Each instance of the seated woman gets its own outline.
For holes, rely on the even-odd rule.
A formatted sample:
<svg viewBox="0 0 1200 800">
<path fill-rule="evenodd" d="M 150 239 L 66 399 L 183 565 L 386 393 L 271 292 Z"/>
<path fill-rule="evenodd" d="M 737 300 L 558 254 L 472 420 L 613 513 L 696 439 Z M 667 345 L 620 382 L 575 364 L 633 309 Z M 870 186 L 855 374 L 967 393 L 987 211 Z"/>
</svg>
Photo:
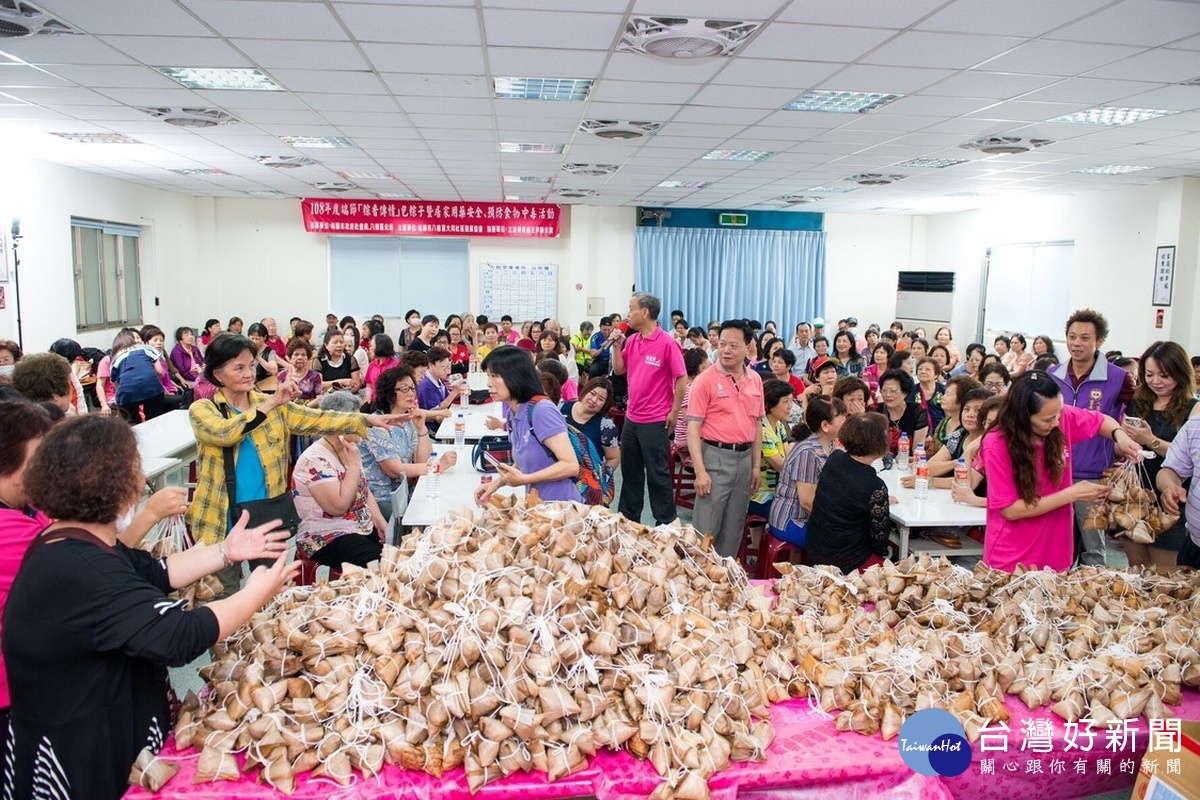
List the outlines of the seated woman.
<svg viewBox="0 0 1200 800">
<path fill-rule="evenodd" d="M 1026 340 L 1023 334 L 1017 333 L 1010 336 L 1010 349 L 1009 354 L 1011 363 L 1004 363 L 1009 370 L 1011 378 L 1014 379 L 1025 372 L 1033 368 L 1035 358 L 1034 354 L 1026 349 Z"/>
<path fill-rule="evenodd" d="M 938 328 L 935 333 L 935 344 L 946 348 L 950 358 L 948 368 L 952 370 L 957 365 L 961 358 L 961 354 L 953 342 L 951 330 L 947 327 L 943 326 Z"/>
<path fill-rule="evenodd" d="M 834 357 L 839 361 L 838 372 L 839 377 L 860 377 L 867 365 L 865 360 L 859 351 L 854 334 L 848 330 L 840 330 L 834 336 L 833 342 L 834 348 Z"/>
<path fill-rule="evenodd" d="M 537 363 L 537 368 L 540 373 L 545 373 L 553 376 L 558 383 L 560 390 L 561 401 L 574 401 L 579 399 L 579 389 L 574 380 L 570 378 L 567 370 L 556 356 L 547 353 L 541 357 Z"/>
<path fill-rule="evenodd" d="M 248 337 L 256 349 L 253 354 L 254 362 L 256 387 L 277 375 L 282 362 L 271 347 L 267 346 L 266 342 L 268 335 L 266 327 L 261 323 L 252 323 L 247 329 Z"/>
<path fill-rule="evenodd" d="M 36 353 L 24 357 L 16 366 L 13 375 L 12 386 L 24 399 L 38 403 L 48 403 L 59 409 L 64 415 L 69 410 L 71 397 L 70 366 L 64 357 L 51 353 Z"/>
<path fill-rule="evenodd" d="M 1011 573 L 1019 564 L 1037 570 L 1047 567 L 1060 572 L 1069 569 L 1074 561 L 1072 503 L 1101 501 L 1110 493 L 1111 487 L 1087 481 L 1073 483 L 1069 453 L 1074 444 L 1098 436 L 1114 439 L 1116 456 L 1139 460 L 1142 448 L 1110 416 L 1065 404 L 1060 387 L 1045 372 L 1035 371 L 1024 374 L 1012 384 L 995 427 L 986 434 L 980 447 L 979 462 L 988 481 L 987 534 L 984 543 L 984 564 Z"/>
<path fill-rule="evenodd" d="M 434 347 L 425 352 L 429 362 L 428 368 L 417 384 L 417 396 L 418 406 L 425 412 L 424 417 L 429 433 L 434 434 L 442 421 L 453 417 L 455 405 L 464 393 L 469 394 L 469 388 L 465 381 L 450 387 L 448 383 L 451 373 L 451 354 L 442 347 Z"/>
<path fill-rule="evenodd" d="M 463 336 L 461 324 L 448 324 L 449 344 L 447 348 L 451 354 L 451 372 L 455 374 L 469 374 L 471 361 L 474 352 L 473 345 Z"/>
<path fill-rule="evenodd" d="M 785 347 L 780 346 L 775 349 L 769 360 L 771 376 L 776 379 L 787 382 L 792 386 L 793 394 L 797 397 L 801 396 L 807 388 L 804 382 L 799 376 L 792 374 L 792 370 L 796 362 L 795 354 Z"/>
<path fill-rule="evenodd" d="M 328 434 L 316 440 L 298 456 L 292 475 L 295 487 L 295 504 L 300 523 L 296 539 L 296 549 L 312 562 L 336 568 L 345 563 L 365 566 L 380 557 L 387 521 L 365 480 L 359 445 L 361 437 L 356 434 Z M 358 411 L 360 402 L 356 395 L 345 390 L 322 396 L 319 407 L 323 411 L 352 413 Z"/>
<path fill-rule="evenodd" d="M 202 352 L 215 336 L 222 332 L 222 327 L 220 321 L 214 318 L 209 318 L 205 324 L 199 340 L 199 346 Z"/>
<path fill-rule="evenodd" d="M 872 363 L 864 367 L 861 377 L 870 390 L 872 402 L 878 397 L 879 378 L 889 367 L 890 361 L 895 352 L 895 348 L 885 340 L 881 340 L 874 347 L 872 351 Z"/>
<path fill-rule="evenodd" d="M 838 567 L 845 574 L 880 563 L 887 552 L 892 527 L 888 489 L 871 464 L 889 451 L 887 420 L 881 414 L 868 412 L 848 418 L 842 426 L 838 437 L 845 449 L 832 452 L 819 476 L 807 528 L 807 561 L 811 566 L 830 565 Z"/>
<path fill-rule="evenodd" d="M 423 413 L 418 409 L 416 399 L 416 382 L 412 369 L 404 364 L 382 372 L 377 382 L 378 396 L 375 405 L 375 413 L 391 415 L 393 419 L 405 419 L 388 429 L 372 428 L 358 444 L 367 484 L 384 519 L 392 517 L 392 494 L 404 481 L 417 479 L 426 473 L 428 460 L 432 450 L 430 435 L 424 424 Z M 457 453 L 452 449 L 438 456 L 442 471 L 448 469 L 457 462 Z"/>
<path fill-rule="evenodd" d="M 334 391 L 345 389 L 356 393 L 361 386 L 361 371 L 357 361 L 346 351 L 346 341 L 342 332 L 336 329 L 331 329 L 325 335 L 323 345 L 317 359 L 316 369 L 320 372 L 323 391 Z"/>
<path fill-rule="evenodd" d="M 984 402 L 991 397 L 985 390 L 977 388 L 965 392 L 959 414 L 961 426 L 949 436 L 945 445 L 939 448 L 927 460 L 930 479 L 954 473 L 958 459 L 964 459 L 967 448 L 981 439 L 984 432 L 979 415 L 979 411 Z M 912 488 L 915 484 L 915 475 L 910 474 L 901 476 L 900 481 L 905 488 Z"/>
<path fill-rule="evenodd" d="M 22 349 L 18 343 L 10 340 L 0 339 L 0 383 L 10 383 L 15 365 L 21 358 L 23 354 Z"/>
<path fill-rule="evenodd" d="M 184 388 L 192 388 L 197 378 L 203 374 L 205 365 L 205 359 L 196 343 L 195 332 L 189 327 L 183 326 L 176 329 L 175 334 L 176 343 L 171 351 L 170 358 L 184 384 Z"/>
<path fill-rule="evenodd" d="M 111 418 L 89 415 L 64 421 L 47 433 L 25 469 L 24 486 L 30 503 L 55 521 L 33 541 L 8 595 L 3 624 L 3 651 L 12 701 L 11 738 L 5 773 L 5 793 L 17 797 L 81 797 L 116 800 L 125 793 L 132 764 L 145 747 L 155 753 L 170 733 L 171 708 L 167 667 L 187 664 L 243 625 L 297 574 L 299 565 L 286 565 L 287 531 L 272 532 L 274 523 L 249 529 L 239 520 L 222 544 L 198 546 L 160 560 L 144 551 L 127 547 L 118 537 L 144 486 L 136 436 L 129 426 Z M 259 558 L 275 559 L 270 568 L 256 568 L 241 592 L 188 611 L 187 602 L 166 596 L 232 563 Z"/>
<path fill-rule="evenodd" d="M 399 361 L 396 356 L 395 347 L 391 337 L 383 333 L 379 333 L 372 336 L 369 349 L 370 362 L 364 372 L 364 397 L 369 402 L 373 402 L 375 385 L 379 375 L 384 371 L 398 365 Z"/>
<path fill-rule="evenodd" d="M 562 410 L 577 458 L 581 464 L 577 484 L 585 504 L 610 505 L 614 495 L 614 472 L 620 461 L 620 449 L 616 425 L 608 415 L 615 400 L 612 384 L 606 377 L 588 379 L 577 401 L 563 401 Z"/>
<path fill-rule="evenodd" d="M 515 347 L 501 347 L 488 355 L 483 365 L 488 377 L 488 387 L 493 397 L 505 405 L 505 427 L 508 432 L 512 449 L 514 465 L 501 464 L 498 468 L 497 480 L 481 485 L 475 492 L 476 503 L 483 505 L 501 485 L 524 486 L 537 490 L 541 500 L 583 500 L 575 481 L 579 472 L 579 464 L 568 436 L 565 419 L 554 404 L 542 397 L 541 383 L 532 361 L 524 351 Z"/>
<path fill-rule="evenodd" d="M 82 382 L 92 377 L 93 364 L 82 356 L 82 347 L 74 340 L 67 338 L 60 338 L 50 345 L 49 352 L 59 355 L 67 360 L 71 368 L 71 399 L 66 415 L 71 416 L 78 416 L 89 413 L 88 400 Z M 162 355 L 163 348 L 161 342 L 157 345 L 153 345 Z M 172 387 L 175 392 L 180 392 L 179 385 L 172 382 Z M 164 359 L 164 365 L 170 373 L 170 361 Z M 154 330 L 159 330 L 154 326 L 146 326 Z M 0 376 L 0 383 L 6 382 Z M 143 336 L 143 342 L 148 340 Z"/>
<path fill-rule="evenodd" d="M 1001 363 L 986 363 L 979 369 L 978 378 L 990 395 L 1002 395 L 1006 393 L 1011 382 L 1010 372 Z"/>
<path fill-rule="evenodd" d="M 673 443 L 687 449 L 687 409 L 690 397 L 691 386 L 696 377 L 711 365 L 711 361 L 706 353 L 697 347 L 683 353 L 685 367 L 687 374 L 687 384 L 673 436 Z"/>
<path fill-rule="evenodd" d="M 823 396 L 830 399 L 833 395 L 833 391 L 838 379 L 838 363 L 836 359 L 825 357 L 817 357 L 810 365 L 809 369 L 813 382 L 804 392 L 804 400 L 806 404 L 812 397 Z"/>
<path fill-rule="evenodd" d="M 765 413 L 760 425 L 761 447 L 761 475 L 758 489 L 750 498 L 748 512 L 766 518 L 769 513 L 784 460 L 792 444 L 788 437 L 789 428 L 788 421 L 793 408 L 793 390 L 790 382 L 774 379 L 767 379 L 762 386 Z"/>
<path fill-rule="evenodd" d="M 945 415 L 942 405 L 945 386 L 939 379 L 940 370 L 936 361 L 927 357 L 918 362 L 916 370 L 916 382 L 910 399 L 918 405 L 925 414 L 928 430 L 935 430 Z"/>
<path fill-rule="evenodd" d="M 949 359 L 949 350 L 945 346 L 939 345 L 935 345 L 930 349 L 929 356 L 938 364 L 939 375 L 938 380 L 944 383 L 950 378 Z"/>
<path fill-rule="evenodd" d="M 240 335 L 243 334 L 244 320 L 237 316 L 230 317 L 230 319 L 225 329 L 227 332 Z"/>
<path fill-rule="evenodd" d="M 356 344 L 351 344 L 348 338 L 348 349 L 353 348 L 353 356 L 359 364 L 363 382 L 366 383 L 366 373 L 371 360 L 371 354 L 372 342 L 375 336 L 384 333 L 384 327 L 382 323 L 370 318 L 364 322 L 361 338 L 357 339 Z"/>
<path fill-rule="evenodd" d="M 298 394 L 295 401 L 316 407 L 316 400 L 320 397 L 322 390 L 322 374 L 310 368 L 314 352 L 312 345 L 303 338 L 295 337 L 287 344 L 287 365 L 281 368 L 278 376 L 279 382 L 290 382 L 295 384 Z"/>
<path fill-rule="evenodd" d="M 967 346 L 965 359 L 955 368 L 951 372 L 951 376 L 967 375 L 978 380 L 978 373 L 983 361 L 986 351 L 985 347 L 979 343 L 972 343 Z"/>
<path fill-rule="evenodd" d="M 912 377 L 904 370 L 890 370 L 881 375 L 880 388 L 882 402 L 871 410 L 881 413 L 888 425 L 889 450 L 893 456 L 898 455 L 901 436 L 907 434 L 910 448 L 914 448 L 917 442 L 923 443 L 928 432 L 928 426 L 926 415 L 917 404 L 907 399 L 912 394 L 914 383 Z"/>
<path fill-rule="evenodd" d="M 769 516 L 770 531 L 772 535 L 797 547 L 805 547 L 807 539 L 806 525 L 811 512 L 818 479 L 830 454 L 835 447 L 840 430 L 847 417 L 847 408 L 840 399 L 835 398 L 831 400 L 821 397 L 810 402 L 805 413 L 805 420 L 792 430 L 792 439 L 796 441 L 784 459 Z"/>
<path fill-rule="evenodd" d="M 932 432 L 926 444 L 927 454 L 933 455 L 942 447 L 950 444 L 952 437 L 960 440 L 966 436 L 961 418 L 962 401 L 969 391 L 982 388 L 980 383 L 974 379 L 964 375 L 950 379 L 946 384 L 942 399 L 942 405 L 945 415 L 939 424 Z"/>
<path fill-rule="evenodd" d="M 182 389 L 172 378 L 169 359 L 165 356 L 165 334 L 160 328 L 154 325 L 146 325 L 140 330 L 140 338 L 157 353 L 157 364 L 156 369 L 164 394 L 164 402 L 167 410 L 174 410 L 186 407 L 191 397 L 190 393 L 185 395 Z M 67 361 L 75 361 L 72 357 Z"/>
<path fill-rule="evenodd" d="M 845 412 L 847 416 L 865 412 L 871 403 L 870 392 L 865 382 L 860 379 L 852 377 L 839 378 L 834 387 L 833 397 L 841 400 L 845 407 Z"/>
</svg>

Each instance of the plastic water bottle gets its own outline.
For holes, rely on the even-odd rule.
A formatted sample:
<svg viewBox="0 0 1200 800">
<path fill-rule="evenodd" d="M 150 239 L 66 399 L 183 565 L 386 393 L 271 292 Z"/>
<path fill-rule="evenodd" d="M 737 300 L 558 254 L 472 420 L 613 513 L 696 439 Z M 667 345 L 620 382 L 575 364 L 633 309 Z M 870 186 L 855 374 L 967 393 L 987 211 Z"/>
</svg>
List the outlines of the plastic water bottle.
<svg viewBox="0 0 1200 800">
<path fill-rule="evenodd" d="M 466 378 L 458 385 L 462 392 L 459 397 L 459 404 L 464 410 L 469 406 L 470 392 L 468 388 Z"/>
<path fill-rule="evenodd" d="M 455 445 L 461 448 L 465 443 L 465 415 L 461 412 L 456 414 L 454 427 L 455 441 Z"/>
<path fill-rule="evenodd" d="M 431 452 L 427 465 L 427 470 L 426 474 L 427 480 L 428 493 L 431 498 L 438 498 L 440 491 L 439 481 L 440 469 L 440 463 L 436 452 Z"/>
<path fill-rule="evenodd" d="M 909 458 L 910 454 L 909 445 L 909 438 L 906 432 L 902 432 L 899 441 L 897 460 L 899 471 L 904 472 L 908 471 L 909 467 Z"/>
<path fill-rule="evenodd" d="M 964 458 L 959 458 L 956 463 L 954 474 L 954 484 L 962 488 L 969 488 L 969 469 Z"/>
<path fill-rule="evenodd" d="M 469 357 L 469 373 L 476 373 L 478 370 L 478 364 L 476 355 L 473 352 Z"/>
<path fill-rule="evenodd" d="M 925 445 L 923 441 L 919 441 L 915 443 L 914 454 L 914 461 L 925 457 Z"/>
<path fill-rule="evenodd" d="M 922 500 L 927 499 L 929 486 L 929 469 L 928 464 L 923 454 L 917 458 L 915 470 L 915 496 L 917 500 Z"/>
</svg>

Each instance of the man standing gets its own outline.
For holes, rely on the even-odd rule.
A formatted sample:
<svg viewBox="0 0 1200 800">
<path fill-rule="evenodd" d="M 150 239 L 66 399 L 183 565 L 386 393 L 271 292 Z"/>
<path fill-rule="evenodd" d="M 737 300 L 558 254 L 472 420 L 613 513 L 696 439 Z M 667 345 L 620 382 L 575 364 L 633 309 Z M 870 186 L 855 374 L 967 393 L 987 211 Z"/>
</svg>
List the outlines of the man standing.
<svg viewBox="0 0 1200 800">
<path fill-rule="evenodd" d="M 575 354 L 574 358 L 581 376 L 580 385 L 586 381 L 592 358 L 590 351 L 590 344 L 594 329 L 594 325 L 588 319 L 580 323 L 578 334 L 571 338 L 571 344 Z"/>
<path fill-rule="evenodd" d="M 618 509 L 621 514 L 634 521 L 640 520 L 644 503 L 644 493 L 648 482 L 652 513 L 657 524 L 666 524 L 677 518 L 669 464 L 669 444 L 687 384 L 682 352 L 669 335 L 660 328 L 657 321 L 661 308 L 660 299 L 647 293 L 637 292 L 630 299 L 629 339 L 622 333 L 617 334 L 612 346 L 612 368 L 615 375 L 627 375 L 628 387 L 626 418 L 621 437 L 622 486 Z"/>
<path fill-rule="evenodd" d="M 812 326 L 807 322 L 801 322 L 798 327 L 790 348 L 797 359 L 791 370 L 793 374 L 802 378 L 806 376 L 808 366 L 811 360 L 817 356 L 816 351 L 812 344 Z"/>
<path fill-rule="evenodd" d="M 1134 396 L 1134 383 L 1131 375 L 1123 369 L 1107 362 L 1101 355 L 1100 350 L 1109 334 L 1106 317 L 1091 309 L 1077 310 L 1067 321 L 1066 337 L 1070 358 L 1068 362 L 1053 369 L 1050 373 L 1063 392 L 1064 403 L 1100 412 L 1120 421 Z M 1074 444 L 1071 453 L 1074 480 L 1097 481 L 1112 463 L 1114 456 L 1113 442 L 1101 437 L 1094 437 Z M 1082 523 L 1092 503 L 1075 502 L 1074 513 L 1081 530 L 1084 551 L 1079 558 L 1082 565 L 1105 566 L 1105 532 L 1082 529 Z M 1119 428 L 1113 437 L 1122 432 Z"/>
<path fill-rule="evenodd" d="M 692 524 L 699 532 L 713 534 L 717 553 L 722 556 L 736 556 L 740 546 L 750 496 L 757 490 L 760 479 L 761 443 L 761 420 L 764 415 L 763 385 L 758 373 L 744 368 L 753 332 L 741 320 L 728 320 L 720 325 L 717 362 L 714 368 L 702 372 L 692 382 L 688 408 L 688 448 L 695 474 L 696 499 Z"/>
<path fill-rule="evenodd" d="M 277 325 L 275 318 L 266 317 L 262 319 L 262 323 L 267 331 L 268 335 L 264 343 L 273 350 L 279 359 L 286 359 L 286 344 L 281 337 L 278 336 Z"/>
</svg>

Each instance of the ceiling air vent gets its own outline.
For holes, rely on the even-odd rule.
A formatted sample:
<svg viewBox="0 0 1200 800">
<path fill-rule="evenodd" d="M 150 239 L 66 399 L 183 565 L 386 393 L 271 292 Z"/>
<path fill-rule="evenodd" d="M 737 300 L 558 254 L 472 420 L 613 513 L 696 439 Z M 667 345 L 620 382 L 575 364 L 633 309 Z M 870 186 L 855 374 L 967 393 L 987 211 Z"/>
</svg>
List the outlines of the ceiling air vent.
<svg viewBox="0 0 1200 800">
<path fill-rule="evenodd" d="M 874 173 L 865 173 L 852 176 L 845 180 L 864 186 L 879 186 L 888 185 L 906 177 L 902 175 L 893 175 Z"/>
<path fill-rule="evenodd" d="M 685 60 L 731 56 L 763 23 L 758 22 L 634 16 L 629 20 L 618 47 L 620 51 L 635 52 L 670 60 Z"/>
<path fill-rule="evenodd" d="M 638 139 L 656 132 L 661 128 L 662 123 L 652 122 L 601 120 L 584 120 L 580 126 L 580 131 L 591 134 L 599 138 L 610 140 L 627 140 Z"/>
<path fill-rule="evenodd" d="M 38 35 L 69 34 L 77 33 L 62 22 L 30 4 L 16 0 L 0 0 L 0 38 L 20 38 Z"/>
<path fill-rule="evenodd" d="M 1024 153 L 1036 148 L 1051 144 L 1055 141 L 1048 139 L 1026 139 L 1015 137 L 994 136 L 979 139 L 959 146 L 963 149 L 972 149 L 991 155 L 1000 155 Z"/>
<path fill-rule="evenodd" d="M 565 164 L 561 167 L 563 171 L 573 175 L 587 177 L 600 177 L 612 175 L 619 169 L 619 165 L 603 164 Z"/>
<path fill-rule="evenodd" d="M 312 184 L 314 188 L 328 192 L 346 192 L 355 190 L 357 188 L 353 183 L 333 182 L 319 182 Z"/>
<path fill-rule="evenodd" d="M 594 196 L 598 193 L 594 190 L 588 189 L 562 188 L 555 191 L 556 195 L 563 198 L 574 199 L 582 199 Z"/>
<path fill-rule="evenodd" d="M 239 122 L 238 118 L 218 109 L 198 108 L 139 107 L 139 110 L 174 126 L 185 128 L 209 128 L 224 125 L 235 124 Z"/>
<path fill-rule="evenodd" d="M 302 156 L 278 156 L 264 155 L 262 156 L 254 156 L 253 159 L 264 166 L 281 169 L 291 169 L 314 165 L 318 163 L 312 159 Z"/>
<path fill-rule="evenodd" d="M 804 195 L 789 195 L 779 198 L 779 201 L 788 206 L 808 204 L 820 201 L 823 198 L 814 196 Z"/>
</svg>

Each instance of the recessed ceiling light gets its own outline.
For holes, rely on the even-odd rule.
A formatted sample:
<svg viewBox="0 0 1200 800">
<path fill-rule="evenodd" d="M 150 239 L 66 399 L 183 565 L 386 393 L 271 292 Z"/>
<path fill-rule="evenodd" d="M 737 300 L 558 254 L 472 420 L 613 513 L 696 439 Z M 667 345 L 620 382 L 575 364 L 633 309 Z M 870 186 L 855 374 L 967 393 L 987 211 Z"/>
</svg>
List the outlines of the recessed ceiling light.
<svg viewBox="0 0 1200 800">
<path fill-rule="evenodd" d="M 922 157 L 913 159 L 895 164 L 896 167 L 920 168 L 928 168 L 941 169 L 967 162 L 967 159 L 953 159 L 931 158 Z"/>
<path fill-rule="evenodd" d="M 560 188 L 555 190 L 556 195 L 569 198 L 584 198 L 594 196 L 597 194 L 596 190 L 590 189 L 564 188 Z"/>
<path fill-rule="evenodd" d="M 180 168 L 168 170 L 182 176 L 198 176 L 221 175 L 227 175 L 228 173 L 222 170 L 213 168 Z"/>
<path fill-rule="evenodd" d="M 807 192 L 815 194 L 834 194 L 850 192 L 855 190 L 855 187 L 841 186 L 818 186 L 807 189 Z"/>
<path fill-rule="evenodd" d="M 190 89 L 219 90 L 284 91 L 282 87 L 260 70 L 249 68 L 198 68 L 176 67 L 154 67 L 157 71 Z"/>
<path fill-rule="evenodd" d="M 239 119 L 219 109 L 209 108 L 138 107 L 139 110 L 174 126 L 185 128 L 209 128 L 218 126 L 238 123 Z"/>
<path fill-rule="evenodd" d="M 695 181 L 667 180 L 659 183 L 657 187 L 661 188 L 684 189 L 699 189 L 707 187 L 709 185 L 707 182 Z"/>
<path fill-rule="evenodd" d="M 1154 167 L 1146 166 L 1118 165 L 1105 165 L 1096 167 L 1074 170 L 1070 172 L 1074 174 L 1118 175 L 1148 170 Z"/>
<path fill-rule="evenodd" d="M 897 94 L 824 90 L 810 90 L 783 107 L 787 110 L 839 113 L 869 113 L 903 96 Z"/>
<path fill-rule="evenodd" d="M 499 142 L 499 152 L 504 153 L 562 154 L 566 145 L 560 144 L 541 144 L 527 143 Z"/>
<path fill-rule="evenodd" d="M 788 205 L 796 205 L 813 203 L 819 201 L 824 198 L 815 196 L 805 195 L 787 195 L 778 199 Z"/>
<path fill-rule="evenodd" d="M 762 151 L 740 150 L 713 150 L 702 156 L 702 160 L 718 160 L 748 162 L 759 162 L 769 158 L 775 154 L 774 152 Z"/>
<path fill-rule="evenodd" d="M 311 185 L 322 191 L 339 192 L 353 191 L 357 188 L 354 184 L 339 182 L 317 182 Z"/>
<path fill-rule="evenodd" d="M 496 77 L 494 81 L 494 97 L 502 99 L 521 99 L 579 101 L 586 99 L 594 81 L 590 79 L 566 78 Z"/>
<path fill-rule="evenodd" d="M 893 174 L 867 173 L 856 174 L 845 179 L 863 186 L 876 186 L 887 185 L 903 179 L 906 176 Z"/>
<path fill-rule="evenodd" d="M 417 196 L 411 192 L 390 192 L 388 193 L 377 193 L 376 196 L 382 199 L 411 199 Z"/>
<path fill-rule="evenodd" d="M 257 162 L 265 166 L 282 169 L 290 169 L 314 165 L 318 163 L 314 160 L 303 156 L 289 155 L 282 156 L 264 155 L 251 157 Z"/>
<path fill-rule="evenodd" d="M 346 171 L 337 173 L 339 176 L 348 180 L 394 180 L 393 176 L 385 172 L 372 172 Z"/>
<path fill-rule="evenodd" d="M 279 190 L 247 190 L 242 193 L 250 196 L 261 197 L 285 197 L 289 195 Z"/>
<path fill-rule="evenodd" d="M 279 140 L 295 148 L 353 148 L 357 146 L 349 138 L 332 136 L 326 137 L 300 136 L 281 136 Z"/>
<path fill-rule="evenodd" d="M 608 164 L 572 164 L 563 164 L 562 170 L 573 175 L 588 177 L 599 177 L 611 175 L 618 171 L 620 165 Z"/>
<path fill-rule="evenodd" d="M 538 196 L 520 195 L 505 195 L 505 202 L 541 202 L 542 198 Z"/>
<path fill-rule="evenodd" d="M 549 177 L 531 176 L 515 176 L 505 175 L 503 178 L 504 182 L 511 183 L 536 183 L 540 184 L 545 183 L 550 183 L 551 179 Z"/>
<path fill-rule="evenodd" d="M 82 143 L 127 144 L 140 144 L 143 143 L 124 134 L 114 133 L 84 133 L 52 132 L 52 135 L 69 140 Z"/>
<path fill-rule="evenodd" d="M 1048 123 L 1079 124 L 1110 126 L 1121 126 L 1171 115 L 1179 112 L 1169 110 L 1157 109 L 1113 107 L 1109 106 L 1092 108 L 1048 120 Z"/>
</svg>

